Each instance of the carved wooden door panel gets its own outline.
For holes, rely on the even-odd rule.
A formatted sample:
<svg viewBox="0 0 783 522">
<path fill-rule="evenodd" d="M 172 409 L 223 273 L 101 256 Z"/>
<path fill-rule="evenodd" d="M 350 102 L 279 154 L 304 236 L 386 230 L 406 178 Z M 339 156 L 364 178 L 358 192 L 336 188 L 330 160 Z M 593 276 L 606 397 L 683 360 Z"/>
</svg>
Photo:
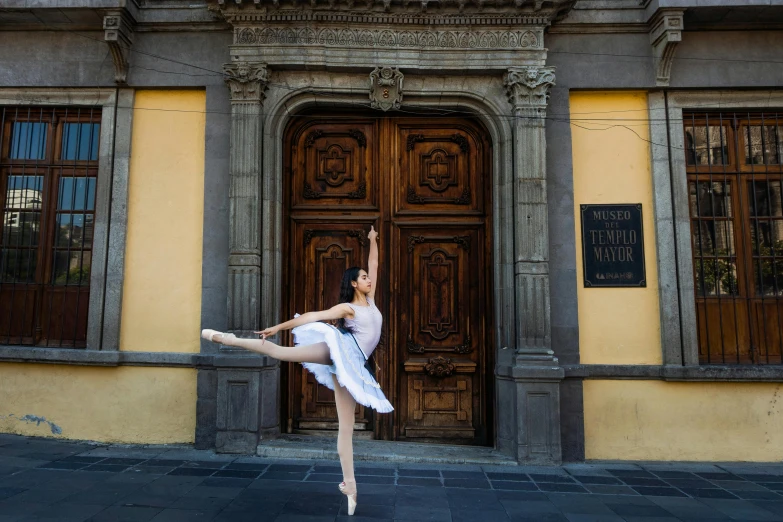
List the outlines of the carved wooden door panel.
<svg viewBox="0 0 783 522">
<path fill-rule="evenodd" d="M 491 443 L 492 365 L 488 324 L 491 319 L 489 227 L 489 147 L 481 128 L 467 120 L 380 117 L 352 118 L 344 115 L 299 117 L 286 133 L 286 209 L 287 233 L 285 239 L 284 316 L 331 307 L 337 303 L 341 276 L 347 266 L 366 266 L 369 243 L 365 236 L 372 223 L 380 233 L 381 270 L 375 299 L 384 317 L 384 330 L 375 358 L 380 367 L 379 382 L 396 410 L 392 415 L 373 415 L 372 410 L 357 407 L 356 427 L 383 439 L 472 444 Z M 333 393 L 315 382 L 312 376 L 298 365 L 289 365 L 283 375 L 286 380 L 288 431 L 337 428 Z"/>
<path fill-rule="evenodd" d="M 342 272 L 350 266 L 366 266 L 369 242 L 366 236 L 371 224 L 378 226 L 375 199 L 376 178 L 373 166 L 374 147 L 376 142 L 376 125 L 370 120 L 358 120 L 329 124 L 325 120 L 315 118 L 303 122 L 288 133 L 286 144 L 290 149 L 286 167 L 289 174 L 286 195 L 289 201 L 288 268 L 287 289 L 291 294 L 284 314 L 290 318 L 293 314 L 329 308 L 338 302 Z M 289 380 L 288 405 L 289 431 L 337 428 L 337 417 L 333 392 L 316 381 L 312 374 L 297 364 L 289 364 L 287 375 Z M 357 406 L 356 430 L 372 429 L 370 412 L 361 406 Z"/>
<path fill-rule="evenodd" d="M 350 266 L 365 265 L 369 244 L 365 230 L 370 225 L 319 220 L 315 221 L 295 222 L 293 238 L 301 246 L 301 258 L 304 262 L 297 265 L 295 281 L 308 281 L 305 285 L 293 284 L 289 287 L 294 293 L 294 300 L 300 311 L 322 310 L 333 306 L 338 302 L 342 272 Z M 294 372 L 296 389 L 302 391 L 293 407 L 294 413 L 293 423 L 297 429 L 336 429 L 336 412 L 333 391 L 317 383 L 312 374 L 296 363 Z M 358 405 L 356 430 L 369 429 L 369 420 L 365 408 Z"/>
<path fill-rule="evenodd" d="M 488 443 L 488 405 L 491 392 L 486 378 L 489 350 L 487 335 L 488 302 L 487 277 L 488 262 L 487 221 L 484 214 L 486 182 L 485 144 L 476 129 L 466 124 L 401 122 L 396 125 L 399 185 L 393 217 L 395 269 L 392 312 L 401 367 L 398 378 L 399 401 L 397 438 L 410 440 L 481 444 Z"/>
</svg>

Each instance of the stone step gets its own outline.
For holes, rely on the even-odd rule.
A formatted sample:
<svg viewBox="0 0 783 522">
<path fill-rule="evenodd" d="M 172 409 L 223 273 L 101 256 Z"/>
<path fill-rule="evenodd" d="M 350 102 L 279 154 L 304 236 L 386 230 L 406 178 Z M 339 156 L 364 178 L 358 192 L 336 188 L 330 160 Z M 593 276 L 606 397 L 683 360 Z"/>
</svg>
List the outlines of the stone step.
<svg viewBox="0 0 783 522">
<path fill-rule="evenodd" d="M 396 462 L 442 464 L 462 464 L 516 466 L 517 462 L 508 456 L 501 454 L 492 448 L 475 446 L 435 444 L 369 440 L 353 439 L 354 461 Z M 339 460 L 336 448 L 336 431 L 333 436 L 318 436 L 299 434 L 287 434 L 275 439 L 261 441 L 257 447 L 257 456 L 269 458 L 321 460 Z"/>
</svg>

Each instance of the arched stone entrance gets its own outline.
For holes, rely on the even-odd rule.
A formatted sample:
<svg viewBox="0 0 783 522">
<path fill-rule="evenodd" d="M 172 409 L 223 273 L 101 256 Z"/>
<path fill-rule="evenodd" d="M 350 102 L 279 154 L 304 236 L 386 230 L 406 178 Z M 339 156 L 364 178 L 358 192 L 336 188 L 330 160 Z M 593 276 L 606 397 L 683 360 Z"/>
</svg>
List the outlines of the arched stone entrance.
<svg viewBox="0 0 783 522">
<path fill-rule="evenodd" d="M 282 265 L 284 153 L 282 137 L 291 116 L 306 108 L 334 106 L 366 108 L 369 104 L 370 74 L 378 66 L 398 67 L 404 75 L 402 109 L 468 112 L 480 120 L 492 137 L 492 232 L 495 386 L 495 447 L 524 462 L 556 462 L 560 461 L 559 386 L 563 373 L 550 347 L 548 244 L 544 125 L 548 90 L 555 80 L 552 69 L 547 67 L 542 31 L 558 10 L 542 11 L 536 16 L 511 7 L 495 18 L 493 30 L 465 28 L 486 15 L 478 12 L 450 20 L 454 26 L 442 31 L 421 30 L 427 14 L 407 19 L 384 16 L 386 34 L 378 28 L 378 13 L 348 15 L 346 11 L 320 18 L 315 10 L 305 22 L 266 10 L 248 11 L 241 5 L 231 5 L 222 11 L 234 28 L 231 63 L 226 66 L 227 80 L 232 92 L 230 249 L 229 274 L 229 328 L 242 334 L 279 321 L 282 286 Z M 280 414 L 276 407 L 280 380 L 273 360 L 248 385 L 248 406 L 261 412 L 255 429 L 232 429 L 223 419 L 231 416 L 220 400 L 220 385 L 231 381 L 230 370 L 218 384 L 218 447 L 250 447 L 262 435 L 281 432 Z M 366 23 L 366 33 L 356 32 L 356 41 L 328 32 L 339 20 L 352 21 L 352 29 Z"/>
</svg>

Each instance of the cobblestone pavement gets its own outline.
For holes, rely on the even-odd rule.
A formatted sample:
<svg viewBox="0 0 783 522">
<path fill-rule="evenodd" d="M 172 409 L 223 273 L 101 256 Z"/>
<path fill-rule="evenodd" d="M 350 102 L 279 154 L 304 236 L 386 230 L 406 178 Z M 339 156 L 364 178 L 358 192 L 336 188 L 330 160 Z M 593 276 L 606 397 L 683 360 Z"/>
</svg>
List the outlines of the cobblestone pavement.
<svg viewBox="0 0 783 522">
<path fill-rule="evenodd" d="M 461 466 L 371 463 L 358 463 L 359 503 L 355 517 L 346 517 L 346 503 L 335 487 L 342 478 L 337 461 L 280 460 L 222 455 L 183 447 L 100 446 L 0 434 L 0 521 L 233 521 L 378 521 L 383 520 L 568 522 L 783 521 L 783 464 L 714 464 L 638 463 L 575 464 L 558 467 Z"/>
</svg>

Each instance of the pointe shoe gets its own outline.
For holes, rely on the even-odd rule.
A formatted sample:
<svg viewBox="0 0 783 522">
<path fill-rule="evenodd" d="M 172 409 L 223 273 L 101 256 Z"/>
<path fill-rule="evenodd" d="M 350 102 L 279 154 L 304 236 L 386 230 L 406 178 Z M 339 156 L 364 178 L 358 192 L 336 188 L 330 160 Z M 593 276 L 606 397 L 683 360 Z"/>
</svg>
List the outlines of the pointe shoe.
<svg viewBox="0 0 783 522">
<path fill-rule="evenodd" d="M 347 497 L 348 501 L 348 515 L 353 516 L 355 512 L 357 505 L 357 493 L 355 485 L 353 493 L 350 493 L 345 482 L 341 482 L 338 486 L 341 492 Z"/>
<path fill-rule="evenodd" d="M 201 331 L 201 337 L 209 341 L 214 342 L 220 344 L 227 344 L 225 341 L 234 336 L 233 334 L 225 334 L 225 333 L 210 329 L 205 329 Z M 215 340 L 215 336 L 219 336 L 221 337 Z"/>
</svg>

